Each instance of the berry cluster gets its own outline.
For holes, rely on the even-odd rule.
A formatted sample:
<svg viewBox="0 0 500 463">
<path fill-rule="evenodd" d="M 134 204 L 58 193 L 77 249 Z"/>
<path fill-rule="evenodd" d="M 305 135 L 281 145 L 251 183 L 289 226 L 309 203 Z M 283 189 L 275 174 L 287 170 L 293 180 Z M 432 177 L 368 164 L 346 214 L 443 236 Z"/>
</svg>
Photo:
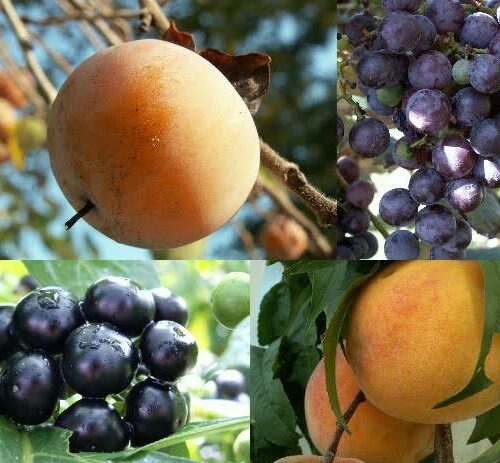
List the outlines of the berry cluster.
<svg viewBox="0 0 500 463">
<path fill-rule="evenodd" d="M 407 188 L 395 188 L 385 192 L 380 201 L 379 214 L 385 223 L 396 228 L 386 239 L 384 249 L 387 259 L 413 259 L 419 256 L 422 242 L 430 246 L 430 257 L 437 259 L 463 258 L 473 235 L 466 215 L 481 205 L 486 189 L 500 188 L 500 26 L 498 20 L 500 12 L 493 0 L 481 8 L 454 0 L 431 0 L 425 4 L 420 0 L 382 0 L 386 13 L 382 19 L 372 16 L 368 11 L 351 15 L 339 42 L 356 77 L 356 81 L 344 86 L 347 91 L 341 95 L 354 106 L 358 117 L 348 134 L 349 147 L 361 158 L 383 157 L 384 163 L 414 171 Z M 374 188 L 370 183 L 359 179 L 359 168 L 354 160 L 345 157 L 338 160 L 338 169 L 346 184 L 346 203 L 340 215 L 338 258 L 368 258 L 352 245 L 352 238 L 342 238 L 346 232 L 355 237 L 367 232 L 371 218 L 366 209 L 373 198 Z M 368 117 L 347 92 L 357 87 L 366 98 L 369 111 L 377 117 Z M 337 135 L 339 144 L 344 135 L 344 122 L 337 117 Z M 392 142 L 389 128 L 396 128 L 403 136 Z M 399 228 L 414 225 L 414 232 Z"/>
<path fill-rule="evenodd" d="M 186 329 L 188 313 L 185 301 L 165 288 L 145 290 L 129 279 L 120 277 L 105 277 L 88 287 L 82 302 L 65 289 L 58 287 L 37 288 L 21 299 L 16 305 L 0 305 L 0 359 L 3 363 L 0 379 L 0 413 L 23 425 L 37 425 L 45 422 L 53 416 L 64 394 L 79 393 L 83 398 L 74 403 L 56 417 L 54 425 L 73 431 L 69 441 L 71 452 L 89 451 L 110 452 L 122 450 L 128 445 L 140 446 L 171 435 L 188 421 L 188 404 L 185 395 L 178 390 L 175 381 L 190 370 L 196 363 L 198 352 L 197 342 Z M 126 392 L 124 417 L 105 399 L 110 396 Z M 148 377 L 140 381 L 136 381 L 139 364 Z"/>
</svg>

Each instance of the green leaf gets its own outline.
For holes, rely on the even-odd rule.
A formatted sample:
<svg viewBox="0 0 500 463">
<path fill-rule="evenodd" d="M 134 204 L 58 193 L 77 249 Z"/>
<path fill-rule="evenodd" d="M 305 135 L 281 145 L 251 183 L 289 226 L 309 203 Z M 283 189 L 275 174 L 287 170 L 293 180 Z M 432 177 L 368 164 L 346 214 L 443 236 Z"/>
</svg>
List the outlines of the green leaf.
<svg viewBox="0 0 500 463">
<path fill-rule="evenodd" d="M 139 453 L 131 457 L 124 460 L 119 460 L 113 459 L 114 463 L 120 462 L 127 463 L 193 463 L 193 460 L 186 458 L 170 455 L 160 452 L 149 452 L 145 453 Z"/>
<path fill-rule="evenodd" d="M 337 395 L 335 369 L 337 345 L 339 343 L 344 326 L 348 320 L 347 315 L 357 293 L 366 282 L 379 270 L 380 266 L 376 263 L 370 266 L 368 273 L 355 279 L 345 292 L 337 306 L 334 309 L 333 316 L 327 328 L 323 345 L 323 351 L 324 357 L 327 388 L 330 404 L 332 409 L 338 421 L 347 429 L 347 425 L 344 419 Z"/>
<path fill-rule="evenodd" d="M 106 276 L 122 276 L 130 278 L 147 288 L 160 287 L 160 283 L 152 262 L 144 261 L 113 261 L 91 260 L 53 260 L 49 261 L 33 260 L 28 260 L 24 262 L 30 274 L 43 286 L 49 286 L 54 285 L 61 286 L 69 290 L 79 297 L 83 297 L 88 286 L 100 278 Z"/>
<path fill-rule="evenodd" d="M 300 261 L 287 261 L 283 263 L 284 267 L 284 275 L 287 276 L 307 273 L 329 268 L 336 267 L 341 267 L 346 265 L 348 263 L 339 261 L 319 260 L 304 260 Z"/>
<path fill-rule="evenodd" d="M 297 425 L 293 409 L 285 394 L 281 381 L 273 377 L 274 364 L 279 351 L 280 341 L 276 341 L 267 349 L 251 346 L 251 353 L 252 371 L 250 388 L 252 397 L 251 404 L 251 416 L 255 423 L 255 427 L 260 435 L 264 436 L 266 440 L 277 446 L 286 447 L 296 446 L 300 437 L 295 430 Z"/>
<path fill-rule="evenodd" d="M 0 461 L 3 463 L 51 463 L 80 462 L 87 462 L 91 463 L 97 461 L 91 458 L 85 459 L 83 457 L 70 454 L 67 442 L 72 432 L 51 426 L 41 427 L 37 427 L 30 431 L 17 427 L 4 417 L 0 417 Z"/>
<path fill-rule="evenodd" d="M 452 397 L 436 405 L 434 408 L 440 408 L 465 399 L 491 386 L 493 383 L 486 375 L 484 367 L 484 363 L 491 347 L 492 337 L 497 328 L 497 324 L 500 319 L 500 306 L 498 302 L 500 299 L 500 261 L 479 261 L 482 268 L 484 282 L 485 300 L 485 314 L 483 334 L 480 355 L 476 367 L 474 376 L 466 387 Z"/>
<path fill-rule="evenodd" d="M 263 297 L 260 307 L 258 323 L 258 337 L 260 345 L 268 345 L 284 334 L 290 318 L 291 302 L 289 287 L 287 281 L 282 281 L 271 288 Z"/>
<path fill-rule="evenodd" d="M 471 463 L 498 463 L 500 460 L 500 441 L 498 441 L 494 446 L 485 452 L 481 455 L 470 462 Z"/>
<path fill-rule="evenodd" d="M 486 438 L 490 439 L 491 442 L 494 443 L 500 440 L 500 405 L 477 417 L 475 427 L 468 441 L 468 444 L 476 443 Z"/>
<path fill-rule="evenodd" d="M 225 419 L 202 422 L 194 422 L 189 424 L 169 437 L 162 439 L 138 448 L 131 448 L 110 454 L 90 453 L 82 453 L 81 455 L 90 457 L 100 461 L 105 461 L 112 456 L 113 461 L 127 458 L 145 451 L 151 452 L 160 450 L 183 443 L 187 440 L 194 439 L 224 432 L 241 430 L 247 428 L 250 424 L 250 417 L 241 417 L 239 418 Z"/>
</svg>

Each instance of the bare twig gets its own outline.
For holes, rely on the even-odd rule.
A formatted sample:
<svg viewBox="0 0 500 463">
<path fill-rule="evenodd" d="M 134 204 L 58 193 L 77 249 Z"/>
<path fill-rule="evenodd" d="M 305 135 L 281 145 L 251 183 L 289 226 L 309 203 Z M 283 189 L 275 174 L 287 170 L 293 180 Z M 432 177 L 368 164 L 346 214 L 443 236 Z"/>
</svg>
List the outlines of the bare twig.
<svg viewBox="0 0 500 463">
<path fill-rule="evenodd" d="M 255 244 L 253 236 L 243 223 L 237 220 L 233 219 L 232 222 L 235 227 L 244 246 L 250 258 L 254 258 L 255 254 Z"/>
<path fill-rule="evenodd" d="M 261 162 L 266 167 L 293 191 L 300 196 L 306 205 L 316 216 L 319 224 L 324 227 L 328 227 L 335 224 L 337 213 L 337 202 L 333 199 L 326 196 L 308 182 L 306 178 L 297 165 L 288 161 L 282 157 L 272 148 L 268 144 L 261 140 L 260 144 L 261 152 Z"/>
<path fill-rule="evenodd" d="M 333 463 L 340 441 L 345 430 L 343 426 L 337 421 L 335 433 L 329 446 L 323 458 L 323 463 Z M 365 401 L 365 396 L 363 392 L 359 391 L 354 398 L 352 402 L 346 411 L 343 416 L 347 424 L 354 414 L 358 406 Z"/>
<path fill-rule="evenodd" d="M 87 10 L 83 11 L 77 11 L 71 12 L 62 16 L 51 16 L 43 18 L 33 18 L 29 16 L 21 16 L 21 19 L 26 23 L 46 26 L 51 25 L 57 25 L 71 21 L 77 21 L 86 20 L 93 21 L 97 19 L 109 20 L 121 18 L 132 19 L 140 17 L 144 14 L 144 10 L 133 10 L 119 9 L 112 12 L 105 13 L 97 12 L 92 12 Z"/>
<path fill-rule="evenodd" d="M 43 37 L 35 31 L 31 30 L 31 34 L 40 45 L 45 51 L 48 55 L 66 74 L 70 74 L 72 72 L 73 68 L 67 60 L 60 53 L 48 46 Z"/>
<path fill-rule="evenodd" d="M 435 463 L 454 463 L 453 448 L 453 444 L 451 428 L 451 424 L 438 424 L 435 428 Z"/>
<path fill-rule="evenodd" d="M 101 37 L 91 26 L 87 21 L 83 20 L 78 22 L 78 24 L 83 34 L 96 51 L 100 50 L 106 47 L 105 43 Z M 69 2 L 69 0 L 54 0 L 57 4 L 65 14 L 71 14 L 77 11 Z"/>
<path fill-rule="evenodd" d="M 10 23 L 24 54 L 27 65 L 38 83 L 45 101 L 50 105 L 56 97 L 57 93 L 56 89 L 40 65 L 34 53 L 32 44 L 29 32 L 24 24 L 21 20 L 15 8 L 10 0 L 0 0 L 0 3 Z"/>
<path fill-rule="evenodd" d="M 154 27 L 162 34 L 169 29 L 170 23 L 167 17 L 163 13 L 160 6 L 156 0 L 139 0 L 139 4 L 140 4 L 142 8 L 146 8 L 152 16 L 153 20 Z"/>
<path fill-rule="evenodd" d="M 112 45 L 117 45 L 123 42 L 121 38 L 112 29 L 107 23 L 104 19 L 100 19 L 100 14 L 98 17 L 93 19 L 89 21 L 102 36 Z M 94 13 L 93 9 L 88 7 L 82 0 L 69 0 L 72 5 L 78 10 L 84 13 L 88 12 L 89 14 Z"/>
<path fill-rule="evenodd" d="M 303 227 L 309 235 L 310 241 L 310 246 L 312 253 L 319 257 L 331 257 L 333 252 L 333 248 L 326 239 L 313 221 L 312 221 L 297 208 L 289 198 L 288 195 L 278 189 L 268 180 L 261 176 L 258 180 L 256 186 L 271 197 L 285 213 L 291 217 Z"/>
</svg>

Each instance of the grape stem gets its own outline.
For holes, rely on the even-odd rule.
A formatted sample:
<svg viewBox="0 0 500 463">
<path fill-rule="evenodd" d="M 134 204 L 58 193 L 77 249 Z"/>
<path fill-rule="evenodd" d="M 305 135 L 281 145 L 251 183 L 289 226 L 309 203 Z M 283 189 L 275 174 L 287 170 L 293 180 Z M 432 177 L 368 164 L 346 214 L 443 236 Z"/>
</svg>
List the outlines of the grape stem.
<svg viewBox="0 0 500 463">
<path fill-rule="evenodd" d="M 453 444 L 451 428 L 451 424 L 437 424 L 435 428 L 435 463 L 454 463 L 453 448 Z"/>
<path fill-rule="evenodd" d="M 333 463 L 340 441 L 345 430 L 344 426 L 337 421 L 336 426 L 335 433 L 331 442 L 323 458 L 323 463 Z M 347 424 L 354 414 L 358 406 L 366 400 L 363 392 L 359 391 L 354 398 L 352 402 L 346 411 L 343 416 L 346 424 Z"/>
<path fill-rule="evenodd" d="M 289 161 L 282 157 L 272 148 L 262 140 L 260 142 L 261 162 L 266 167 L 289 188 L 301 197 L 308 208 L 315 214 L 320 226 L 325 227 L 333 226 L 336 222 L 337 212 L 337 202 L 333 198 L 329 198 L 309 183 L 307 179 L 296 164 Z"/>
</svg>

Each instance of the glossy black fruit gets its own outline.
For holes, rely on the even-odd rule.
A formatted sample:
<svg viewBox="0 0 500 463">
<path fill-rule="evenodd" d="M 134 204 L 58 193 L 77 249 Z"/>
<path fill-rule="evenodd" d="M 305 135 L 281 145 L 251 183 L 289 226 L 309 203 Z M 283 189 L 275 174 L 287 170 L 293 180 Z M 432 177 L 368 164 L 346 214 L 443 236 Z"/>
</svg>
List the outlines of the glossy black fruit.
<svg viewBox="0 0 500 463">
<path fill-rule="evenodd" d="M 131 426 L 131 445 L 140 446 L 153 442 L 171 435 L 187 422 L 188 408 L 185 398 L 175 385 L 167 383 L 163 384 L 151 378 L 149 378 L 133 386 L 126 400 L 125 413 L 125 419 Z"/>
<path fill-rule="evenodd" d="M 223 399 L 236 400 L 240 393 L 245 392 L 245 377 L 240 371 L 236 370 L 228 369 L 230 370 L 224 370 L 217 374 L 214 379 L 217 387 L 217 397 Z"/>
<path fill-rule="evenodd" d="M 88 321 L 109 323 L 117 328 L 123 333 L 130 336 L 140 335 L 145 326 L 154 319 L 155 311 L 155 304 L 151 292 L 143 290 L 134 282 L 127 278 L 119 277 L 105 277 L 92 284 L 88 289 L 82 303 L 82 309 Z"/>
<path fill-rule="evenodd" d="M 17 423 L 27 425 L 34 425 L 42 423 L 48 419 L 54 411 L 59 400 L 62 388 L 62 379 L 58 365 L 51 357 L 41 352 L 16 353 L 8 361 L 0 379 L 0 387 L 3 405 L 3 412 Z"/>
<path fill-rule="evenodd" d="M 119 393 L 126 389 L 132 380 L 138 365 L 139 359 L 138 351 L 129 338 L 121 334 L 111 326 L 106 324 L 86 324 L 75 330 L 68 339 L 63 352 L 62 369 L 64 378 L 70 387 L 85 397 L 101 398 L 110 394 Z"/>
<path fill-rule="evenodd" d="M 10 328 L 15 306 L 11 304 L 4 304 L 0 306 L 0 361 L 5 360 L 13 351 L 15 347 L 15 341 L 11 335 Z"/>
<path fill-rule="evenodd" d="M 38 282 L 35 278 L 30 275 L 24 275 L 19 281 L 18 287 L 17 290 L 21 292 L 31 291 L 36 289 L 40 286 Z"/>
<path fill-rule="evenodd" d="M 11 331 L 16 340 L 25 348 L 39 348 L 51 353 L 57 353 L 62 351 L 66 339 L 73 330 L 85 322 L 80 310 L 78 299 L 65 289 L 54 287 L 38 288 L 24 297 L 18 303 L 12 320 Z"/>
<path fill-rule="evenodd" d="M 181 325 L 172 321 L 163 320 L 158 322 L 152 323 L 146 327 L 143 333 L 140 346 L 143 362 L 147 366 L 154 377 L 165 381 L 173 381 L 185 374 L 196 364 L 198 349 L 196 341 L 192 335 Z"/>
<path fill-rule="evenodd" d="M 79 400 L 59 415 L 55 422 L 56 426 L 74 431 L 69 440 L 70 452 L 74 453 L 83 451 L 100 452 L 113 452 L 122 450 L 128 445 L 130 432 L 128 426 L 115 409 L 103 399 L 87 399 Z"/>
<path fill-rule="evenodd" d="M 188 310 L 186 302 L 183 298 L 172 294 L 170 290 L 161 287 L 159 288 L 155 288 L 151 290 L 154 299 L 156 310 L 155 321 L 166 320 L 174 321 L 186 327 L 188 320 Z"/>
</svg>

